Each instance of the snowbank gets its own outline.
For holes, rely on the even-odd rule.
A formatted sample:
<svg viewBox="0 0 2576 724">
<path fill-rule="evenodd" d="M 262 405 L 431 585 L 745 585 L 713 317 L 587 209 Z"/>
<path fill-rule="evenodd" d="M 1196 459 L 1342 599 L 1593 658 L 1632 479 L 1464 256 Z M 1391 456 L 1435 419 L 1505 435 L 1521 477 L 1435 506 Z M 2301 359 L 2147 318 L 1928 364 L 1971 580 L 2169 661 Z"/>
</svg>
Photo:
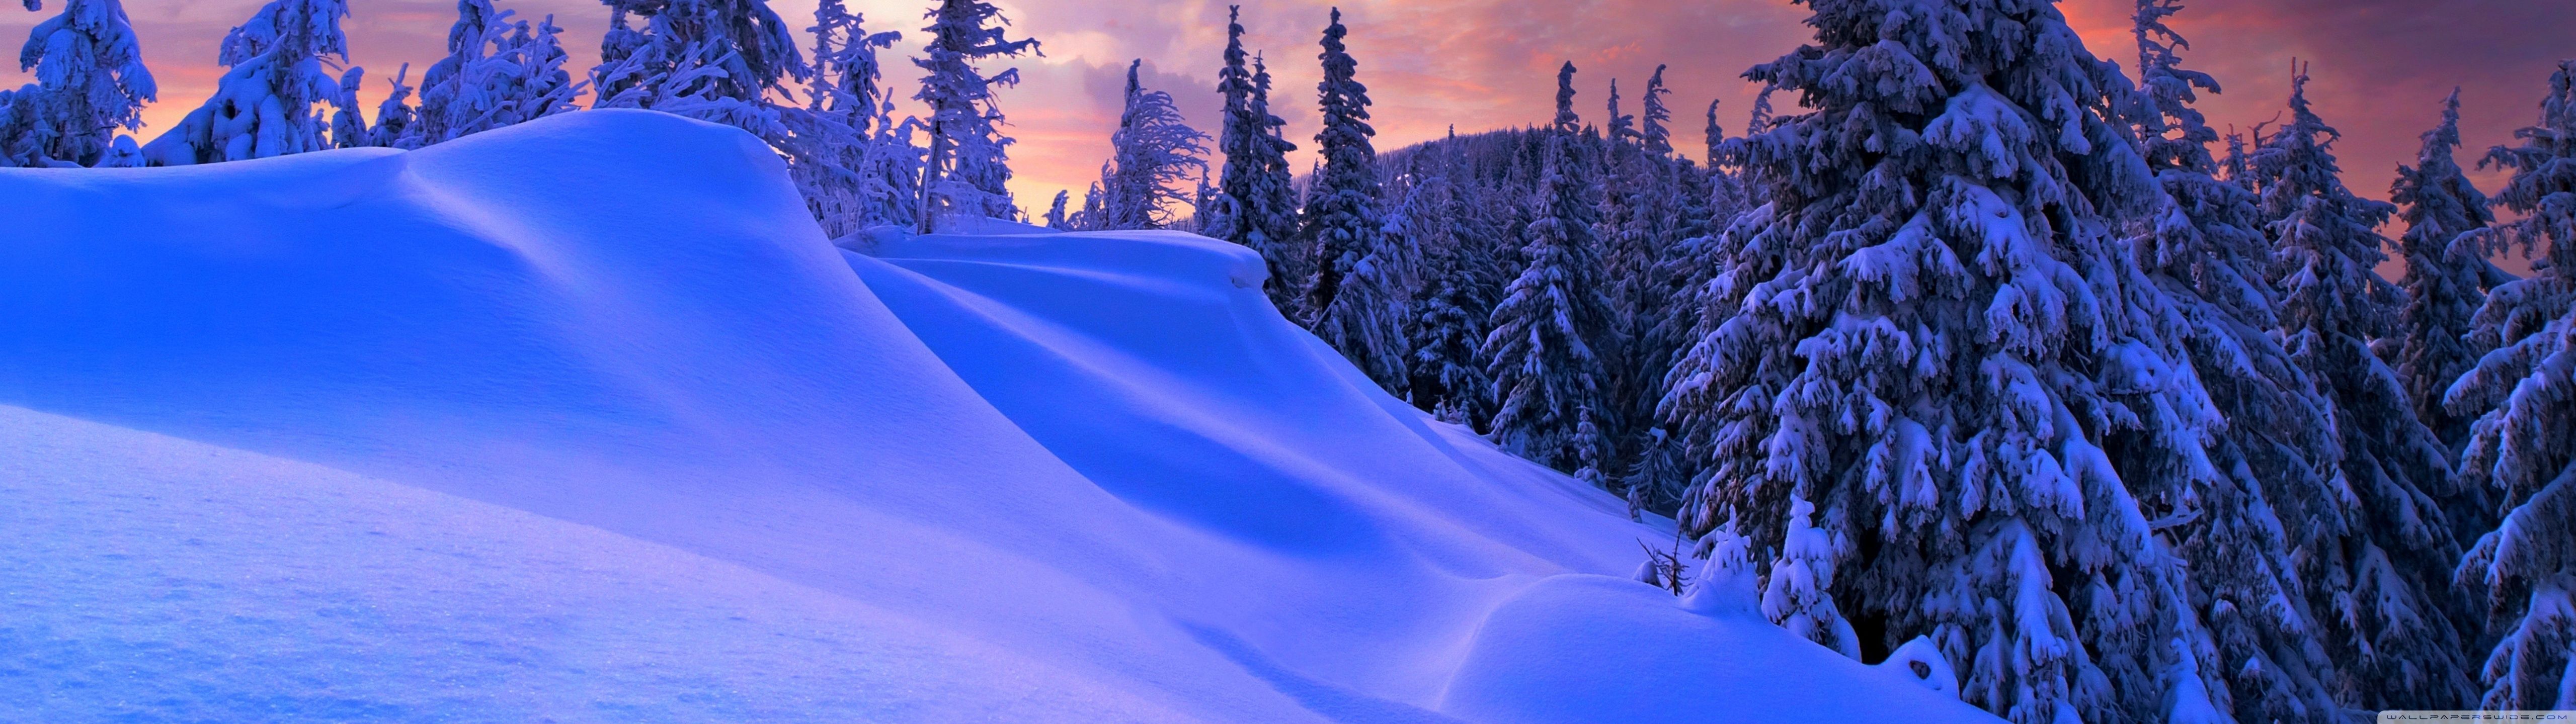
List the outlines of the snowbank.
<svg viewBox="0 0 2576 724">
<path fill-rule="evenodd" d="M 1982 720 L 1982 715 L 1937 693 L 1806 644 L 1743 614 L 1696 614 L 1646 585 L 1594 575 L 1635 569 L 1639 542 L 1670 536 L 1623 520 L 1619 501 L 1505 455 L 1388 397 L 1263 301 L 1257 257 L 1180 233 L 1037 234 L 1023 228 L 879 241 L 858 255 L 823 240 L 767 150 L 740 132 L 645 112 L 592 110 L 411 152 L 339 151 L 209 167 L 0 174 L 0 719 L 748 721 L 1631 721 L 1825 712 L 1833 719 Z"/>
</svg>

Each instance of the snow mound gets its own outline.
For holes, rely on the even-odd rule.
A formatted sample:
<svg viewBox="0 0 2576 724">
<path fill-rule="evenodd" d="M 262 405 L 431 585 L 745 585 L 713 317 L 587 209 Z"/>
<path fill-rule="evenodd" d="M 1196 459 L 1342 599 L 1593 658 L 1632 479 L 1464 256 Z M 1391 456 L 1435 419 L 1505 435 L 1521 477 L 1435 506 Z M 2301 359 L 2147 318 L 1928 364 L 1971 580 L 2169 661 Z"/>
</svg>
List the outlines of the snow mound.
<svg viewBox="0 0 2576 724">
<path fill-rule="evenodd" d="M 186 169 L 1 172 L 0 385 L 0 719 L 744 721 L 1654 721 L 1696 711 L 1922 721 L 1985 720 L 1947 696 L 1797 640 L 1733 608 L 1703 614 L 1646 585 L 1588 574 L 1630 571 L 1661 532 L 1623 520 L 1619 501 L 1504 454 L 1387 396 L 1263 301 L 1259 260 L 1235 247 L 1174 233 L 1060 234 L 994 224 L 966 235 L 875 235 L 845 252 L 820 236 L 769 151 L 741 132 L 651 113 L 589 110 L 409 152 L 353 150 Z"/>
</svg>

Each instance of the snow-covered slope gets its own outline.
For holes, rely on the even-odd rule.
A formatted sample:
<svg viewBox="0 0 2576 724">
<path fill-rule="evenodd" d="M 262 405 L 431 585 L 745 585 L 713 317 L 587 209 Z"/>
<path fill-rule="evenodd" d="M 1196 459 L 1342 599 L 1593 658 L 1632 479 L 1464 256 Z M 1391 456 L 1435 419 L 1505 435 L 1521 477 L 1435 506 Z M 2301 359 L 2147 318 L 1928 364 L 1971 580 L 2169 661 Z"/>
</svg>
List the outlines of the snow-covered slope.
<svg viewBox="0 0 2576 724">
<path fill-rule="evenodd" d="M 1263 301 L 1259 260 L 1240 249 L 1181 234 L 1057 235 L 1021 228 L 833 246 L 819 235 L 768 150 L 739 132 L 645 112 L 589 111 L 412 152 L 339 151 L 193 169 L 0 172 L 0 720 L 947 721 L 1701 721 L 1712 712 L 1963 722 L 1984 716 L 1893 671 L 1843 660 L 1744 613 L 1711 613 L 1619 577 L 1670 534 L 1626 521 L 1612 498 L 1503 454 L 1386 396 Z"/>
</svg>

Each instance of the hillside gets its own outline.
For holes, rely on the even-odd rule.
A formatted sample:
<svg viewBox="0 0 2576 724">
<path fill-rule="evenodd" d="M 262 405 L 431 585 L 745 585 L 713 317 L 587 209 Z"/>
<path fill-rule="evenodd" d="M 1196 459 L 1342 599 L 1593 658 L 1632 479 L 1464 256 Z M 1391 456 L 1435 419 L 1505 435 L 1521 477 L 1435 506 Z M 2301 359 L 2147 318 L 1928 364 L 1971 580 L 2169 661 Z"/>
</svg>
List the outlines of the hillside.
<svg viewBox="0 0 2576 724">
<path fill-rule="evenodd" d="M 1985 715 L 1909 680 L 1906 667 L 1863 667 L 1758 619 L 1724 585 L 1682 600 L 1625 577 L 1670 530 L 1628 522 L 1622 501 L 1505 454 L 1384 394 L 1333 352 L 1278 316 L 1260 292 L 1261 261 L 1241 249 L 1178 233 L 1057 234 L 999 224 L 967 234 L 829 242 L 812 222 L 774 154 L 746 133 L 649 112 L 593 111 L 545 119 L 412 152 L 361 149 L 172 169 L 0 170 L 0 720 L 498 721 L 1680 721 L 1710 710 L 1812 721 L 1973 721 Z"/>
</svg>

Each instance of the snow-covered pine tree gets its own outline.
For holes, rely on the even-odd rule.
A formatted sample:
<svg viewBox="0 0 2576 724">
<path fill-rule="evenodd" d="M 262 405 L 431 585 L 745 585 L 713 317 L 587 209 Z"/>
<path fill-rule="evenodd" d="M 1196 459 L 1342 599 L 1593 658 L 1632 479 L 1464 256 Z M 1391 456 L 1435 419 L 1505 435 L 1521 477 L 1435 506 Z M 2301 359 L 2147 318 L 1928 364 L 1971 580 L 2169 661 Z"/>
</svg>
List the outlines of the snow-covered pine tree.
<svg viewBox="0 0 2576 724">
<path fill-rule="evenodd" d="M 1670 512 L 1690 481 L 1690 468 L 1668 430 L 1652 424 L 1665 390 L 1665 378 L 1697 319 L 1691 284 L 1706 279 L 1700 258 L 1692 258 L 1713 221 L 1708 174 L 1673 155 L 1664 66 L 1658 65 L 1640 98 L 1641 109 L 1633 149 L 1615 151 L 1606 197 L 1619 211 L 1605 214 L 1605 222 L 1619 221 L 1603 235 L 1609 242 L 1609 265 L 1618 313 L 1619 343 L 1609 390 L 1621 424 L 1621 488 L 1626 491 L 1632 510 Z"/>
<path fill-rule="evenodd" d="M 2452 241 L 2495 223 L 2487 198 L 2465 176 L 2453 154 L 2459 146 L 2459 92 L 2455 89 L 2445 101 L 2440 124 L 2422 135 L 2422 146 L 2414 166 L 2401 166 L 2391 189 L 2392 200 L 2401 207 L 2397 218 L 2408 226 L 2398 245 L 2407 267 L 2399 285 L 2408 300 L 2400 318 L 2396 368 L 2420 417 L 2454 452 L 2466 443 L 2469 418 L 2452 415 L 2441 404 L 2443 394 L 2486 352 L 2467 345 L 2471 319 L 2484 300 L 2486 290 L 2511 279 L 2465 247 L 2454 253 Z M 2474 513 L 2481 518 L 2490 511 L 2481 509 Z"/>
<path fill-rule="evenodd" d="M 689 98 L 730 101 L 742 106 L 764 107 L 769 91 L 782 90 L 784 79 L 807 79 L 809 70 L 797 49 L 789 25 L 762 0 L 602 0 L 611 8 L 611 29 L 603 40 L 601 64 L 593 71 L 594 107 L 656 107 L 657 100 Z M 458 33 L 488 37 L 489 33 L 472 32 L 469 18 L 460 18 Z M 429 87 L 437 85 L 435 68 L 424 76 L 424 108 Z M 629 17 L 643 17 L 646 26 L 635 29 Z M 460 41 L 452 32 L 451 48 Z M 479 0 L 459 0 L 461 5 Z"/>
<path fill-rule="evenodd" d="M 1711 169 L 1718 169 L 1726 136 L 1722 126 L 1718 119 L 1718 111 L 1723 99 L 1713 99 L 1706 110 L 1706 125 L 1704 131 L 1706 142 L 1705 164 Z"/>
<path fill-rule="evenodd" d="M 2484 663 L 2482 707 L 2490 709 L 2576 709 L 2576 436 L 2568 432 L 2576 427 L 2576 61 L 2563 61 L 2550 78 L 2539 124 L 2516 131 L 2520 146 L 2493 148 L 2483 162 L 2514 171 L 2495 201 L 2522 217 L 2461 240 L 2481 257 L 2519 247 L 2527 257 L 2537 251 L 2532 277 L 2495 287 L 2473 321 L 2472 344 L 2490 351 L 2449 391 L 2445 404 L 2454 414 L 2477 414 L 2459 469 L 2464 483 L 2486 485 L 2501 499 L 2502 524 L 2478 540 L 2459 568 L 2460 583 L 2484 588 L 2494 607 L 2491 614 L 2502 635 Z"/>
<path fill-rule="evenodd" d="M 2394 334 L 2401 293 L 2374 272 L 2389 242 L 2374 231 L 2396 212 L 2392 205 L 2355 196 L 2342 184 L 2331 146 L 2340 135 L 2314 114 L 2304 95 L 2305 70 L 2294 74 L 2289 119 L 2251 158 L 2276 254 L 2283 337 L 2293 359 L 2328 399 L 2341 449 L 2325 493 L 2297 508 L 2274 496 L 2294 521 L 2288 531 L 2320 630 L 2316 634 L 2338 666 L 2344 700 L 2368 708 L 2427 708 L 2463 700 L 2469 691 L 2462 637 L 2446 607 L 2449 573 L 2461 547 L 2436 495 L 2451 491 L 2447 448 L 2420 420 L 2398 373 L 2376 355 L 2370 342 Z"/>
<path fill-rule="evenodd" d="M 1143 89 L 1139 76 L 1142 59 L 1136 59 L 1128 69 L 1120 121 L 1111 139 L 1112 157 L 1104 166 L 1101 179 L 1103 215 L 1092 221 L 1093 228 L 1105 230 L 1161 229 L 1173 222 L 1171 207 L 1193 201 L 1191 194 L 1179 185 L 1191 179 L 1193 172 L 1205 174 L 1208 136 L 1186 125 L 1169 92 Z"/>
<path fill-rule="evenodd" d="M 1069 191 L 1061 190 L 1054 196 L 1049 210 L 1043 219 L 1045 228 L 1061 231 L 1072 231 L 1068 217 Z"/>
<path fill-rule="evenodd" d="M 1669 235 L 1673 240 L 1656 262 L 1645 294 L 1650 311 L 1632 322 L 1638 339 L 1631 346 L 1649 351 L 1643 357 L 1649 363 L 1629 372 L 1639 376 L 1627 383 L 1636 392 L 1631 409 L 1641 428 L 1639 448 L 1624 480 L 1632 507 L 1670 514 L 1685 506 L 1692 487 L 1701 481 L 1683 437 L 1662 421 L 1660 407 L 1673 382 L 1671 374 L 1693 341 L 1706 336 L 1700 328 L 1708 304 L 1702 294 L 1721 265 L 1713 232 L 1719 219 L 1731 219 L 1735 211 L 1729 198 L 1712 191 L 1712 184 L 1732 182 L 1721 170 L 1702 173 L 1681 162 L 1673 166 L 1673 194 L 1678 201 Z"/>
<path fill-rule="evenodd" d="M 1097 229 L 1098 220 L 1105 216 L 1103 189 L 1096 181 L 1086 189 L 1081 210 L 1068 217 L 1068 228 L 1078 231 L 1089 231 Z"/>
<path fill-rule="evenodd" d="M 1660 158 L 1644 153 L 1644 137 L 1636 125 L 1636 117 L 1623 112 L 1617 79 L 1612 79 L 1607 92 L 1605 143 L 1598 154 L 1597 187 L 1592 190 L 1600 206 L 1593 237 L 1600 243 L 1602 293 L 1610 300 L 1608 325 L 1593 342 L 1605 367 L 1600 398 L 1591 411 L 1592 422 L 1611 446 L 1602 452 L 1606 469 L 1626 470 L 1627 447 L 1644 445 L 1629 432 L 1632 421 L 1642 419 L 1652 407 L 1663 361 L 1643 332 L 1660 314 L 1656 275 L 1664 244 L 1661 233 L 1670 220 L 1662 202 L 1672 190 Z M 1612 489 L 1625 492 L 1634 508 L 1644 501 L 1644 491 L 1624 476 Z M 1654 382 L 1645 379 L 1646 368 L 1657 367 Z"/>
<path fill-rule="evenodd" d="M 19 57 L 21 72 L 32 71 L 37 83 L 15 91 L 0 113 L 0 166 L 99 165 L 110 152 L 118 128 L 131 132 L 141 127 L 140 106 L 156 99 L 156 83 L 142 60 L 136 37 L 119 0 L 67 0 L 60 14 L 34 25 Z M 40 0 L 25 0 L 27 10 L 41 10 Z"/>
<path fill-rule="evenodd" d="M 1408 365 L 1413 376 L 1407 387 L 1410 401 L 1452 423 L 1482 424 L 1491 412 L 1485 401 L 1491 382 L 1481 362 L 1480 347 L 1487 334 L 1487 314 L 1494 304 L 1479 293 L 1491 261 L 1478 258 L 1486 253 L 1475 236 L 1461 233 L 1469 211 L 1457 185 L 1449 181 L 1449 175 L 1460 171 L 1454 166 L 1416 186 L 1421 197 L 1409 203 L 1430 211 L 1430 216 L 1409 222 L 1427 240 L 1420 246 L 1425 256 L 1424 286 L 1414 318 L 1413 350 Z"/>
<path fill-rule="evenodd" d="M 1638 140 L 1635 124 L 1635 116 L 1623 113 L 1617 79 L 1613 78 L 1609 82 L 1607 105 L 1606 138 L 1611 145 L 1631 144 Z"/>
<path fill-rule="evenodd" d="M 1745 185 L 1733 168 L 1721 163 L 1723 156 L 1722 149 L 1726 144 L 1726 133 L 1716 117 L 1720 101 L 1713 100 L 1707 112 L 1705 132 L 1707 149 L 1706 167 L 1707 181 L 1707 199 L 1709 206 L 1709 230 L 1712 234 L 1723 229 L 1737 215 L 1751 206 L 1747 197 Z"/>
<path fill-rule="evenodd" d="M 359 104 L 357 93 L 362 83 L 364 68 L 352 66 L 341 76 L 336 85 L 337 93 L 332 101 L 331 142 L 335 148 L 356 148 L 366 146 L 370 140 L 368 123 Z"/>
<path fill-rule="evenodd" d="M 2227 676 L 2210 684 L 2240 721 L 2311 721 L 2333 709 L 2331 663 L 2315 639 L 2319 630 L 2292 555 L 2291 523 L 2280 512 L 2335 505 L 2329 475 L 2338 453 L 2329 404 L 2275 337 L 2279 296 L 2270 283 L 2270 249 L 2256 197 L 2246 187 L 2215 178 L 2221 167 L 2206 148 L 2219 137 L 2193 105 L 2200 91 L 2218 92 L 2214 78 L 2181 67 L 2178 52 L 2187 43 L 2163 21 L 2180 10 L 2175 0 L 2140 0 L 2135 14 L 2143 102 L 2134 120 L 2146 163 L 2164 191 L 2133 243 L 2147 272 L 2174 302 L 2193 373 L 2201 379 L 2224 425 L 2206 440 L 2213 473 L 2200 485 L 2140 496 L 2149 513 L 2173 522 L 2163 532 L 2187 561 L 2197 593 L 2193 605 L 2210 632 L 2210 649 L 2193 657 L 2211 662 L 2202 671 Z"/>
<path fill-rule="evenodd" d="M 1218 194 L 1207 166 L 1204 162 L 1199 165 L 1198 178 L 1194 180 L 1188 205 L 1189 215 L 1172 223 L 1171 229 L 1205 236 L 1206 230 L 1205 226 L 1210 214 L 1215 211 Z M 1202 143 L 1214 140 L 1202 135 Z"/>
<path fill-rule="evenodd" d="M 450 28 L 447 38 L 448 55 L 429 66 L 424 75 L 417 119 L 423 145 L 443 142 L 465 135 L 453 127 L 469 125 L 488 108 L 484 92 L 496 63 L 488 63 L 493 36 L 507 34 L 508 28 L 504 13 L 496 9 L 490 0 L 457 0 L 458 19 Z M 624 12 L 626 6 L 619 6 L 613 13 Z"/>
<path fill-rule="evenodd" d="M 2218 162 L 2221 171 L 2220 178 L 2250 191 L 2254 190 L 2254 180 L 2247 143 L 2248 134 L 2238 132 L 2232 125 L 2223 138 L 2227 152 Z M 2257 124 L 2250 135 L 2260 137 L 2265 124 Z"/>
<path fill-rule="evenodd" d="M 1749 79 L 1799 94 L 1806 113 L 1759 121 L 1734 153 L 1769 204 L 1737 219 L 1726 235 L 1708 331 L 1678 368 L 1664 408 L 1709 476 L 1683 517 L 1695 532 L 1729 525 L 1776 551 L 1765 611 L 1844 651 L 1877 654 L 1920 634 L 1960 665 L 1962 698 L 2019 723 L 2162 720 L 2213 707 L 2192 665 L 2198 646 L 2181 573 L 2132 494 L 2160 494 L 2209 469 L 2199 448 L 2208 404 L 2160 324 L 2167 304 L 2119 245 L 2109 223 L 2146 211 L 2156 187 L 2114 119 L 2134 98 L 2126 78 L 2089 54 L 2053 3 L 2007 0 L 1895 3 L 1870 0 L 1811 0 L 1816 42 L 1748 73 Z"/>
<path fill-rule="evenodd" d="M 1660 63 L 1649 79 L 1647 87 L 1641 99 L 1640 126 L 1638 142 L 1646 154 L 1657 159 L 1663 159 L 1672 155 L 1675 150 L 1671 144 L 1670 123 L 1672 118 L 1671 111 L 1663 98 L 1672 92 L 1665 86 L 1664 75 L 1669 66 Z"/>
<path fill-rule="evenodd" d="M 1408 360 L 1413 348 L 1407 334 L 1413 305 L 1411 294 L 1418 282 L 1419 242 L 1427 222 L 1420 185 L 1407 189 L 1397 206 L 1385 214 L 1382 228 L 1370 237 L 1371 247 L 1350 267 L 1332 304 L 1317 321 L 1315 335 L 1334 347 L 1381 387 L 1400 397 L 1407 395 L 1410 378 Z"/>
<path fill-rule="evenodd" d="M 1556 111 L 1551 121 L 1551 128 L 1561 133 L 1572 134 L 1579 132 L 1581 125 L 1580 116 L 1574 111 L 1573 103 L 1576 93 L 1573 87 L 1573 80 L 1577 72 L 1576 66 L 1567 60 L 1558 71 L 1555 104 Z"/>
<path fill-rule="evenodd" d="M 876 131 L 887 99 L 880 85 L 883 69 L 876 52 L 901 41 L 900 31 L 867 32 L 862 14 L 849 12 L 841 0 L 823 0 L 816 6 L 815 25 L 808 30 L 816 36 L 813 85 L 808 91 L 810 111 L 832 114 L 844 125 L 863 135 Z"/>
<path fill-rule="evenodd" d="M 568 59 L 557 38 L 562 30 L 553 25 L 551 15 L 537 25 L 511 20 L 512 12 L 497 10 L 489 0 L 458 0 L 458 21 L 452 26 L 447 39 L 448 55 L 426 69 L 420 90 L 418 123 L 421 145 L 440 143 L 473 133 L 512 125 L 574 108 L 573 101 L 582 88 L 562 66 Z M 656 17 L 668 16 L 673 10 L 661 9 Z M 685 23 L 674 23 L 674 32 Z"/>
<path fill-rule="evenodd" d="M 158 166 L 186 165 L 270 157 L 328 149 L 324 133 L 328 120 L 313 109 L 339 95 L 335 82 L 323 68 L 323 57 L 336 56 L 346 63 L 347 46 L 339 22 L 349 14 L 344 0 L 271 0 L 243 25 L 233 28 L 221 45 L 218 61 L 229 67 L 211 98 L 141 150 L 146 163 Z"/>
<path fill-rule="evenodd" d="M 1561 470 L 1574 471 L 1597 457 L 1599 441 L 1581 433 L 1604 395 L 1606 368 L 1596 350 L 1611 321 L 1610 303 L 1601 291 L 1601 266 L 1592 229 L 1597 206 L 1572 169 L 1578 162 L 1569 149 L 1577 138 L 1565 132 L 1546 133 L 1540 216 L 1524 229 L 1526 266 L 1491 314 L 1491 329 L 1481 348 L 1498 407 L 1487 428 L 1500 446 L 1524 457 Z"/>
<path fill-rule="evenodd" d="M 1295 149 L 1276 132 L 1283 124 L 1267 110 L 1267 72 L 1257 75 L 1247 64 L 1239 6 L 1230 6 L 1227 41 L 1216 88 L 1223 100 L 1223 117 L 1218 143 L 1225 160 L 1220 173 L 1215 213 L 1202 222 L 1202 234 L 1248 247 L 1262 255 L 1270 275 L 1265 289 L 1278 309 L 1295 320 L 1303 293 L 1302 255 L 1295 254 L 1293 192 L 1281 185 L 1277 171 L 1286 169 L 1285 152 Z"/>
<path fill-rule="evenodd" d="M 813 71 L 798 132 L 811 138 L 808 155 L 793 158 L 790 170 L 827 233 L 837 237 L 871 226 L 912 222 L 919 173 L 916 154 L 891 118 L 880 82 L 883 71 L 876 52 L 900 41 L 900 32 L 867 32 L 862 16 L 849 12 L 841 0 L 823 0 L 815 11 Z"/>
<path fill-rule="evenodd" d="M 1262 172 L 1268 179 L 1254 187 L 1267 198 L 1257 203 L 1247 202 L 1244 207 L 1245 223 L 1261 223 L 1265 238 L 1273 241 L 1276 257 L 1286 261 L 1273 270 L 1275 274 L 1269 291 L 1280 312 L 1291 320 L 1304 321 L 1312 312 L 1306 307 L 1307 291 L 1315 275 L 1315 259 L 1304 233 L 1300 206 L 1302 190 L 1286 155 L 1299 148 L 1285 136 L 1285 120 L 1271 112 L 1270 94 L 1273 84 L 1263 56 L 1257 52 L 1253 58 L 1253 84 L 1252 109 L 1266 127 L 1271 150 L 1262 156 Z M 1274 258 L 1271 251 L 1265 251 L 1265 259 Z"/>
<path fill-rule="evenodd" d="M 759 137 L 797 165 L 827 158 L 834 146 L 844 142 L 849 133 L 833 124 L 817 123 L 817 117 L 773 102 L 772 94 L 785 95 L 787 81 L 808 79 L 812 69 L 805 64 L 784 21 L 761 0 L 602 0 L 611 5 L 611 28 L 603 42 L 602 63 L 593 70 L 594 108 L 645 108 L 736 127 Z M 646 21 L 640 30 L 630 23 L 630 14 Z"/>
<path fill-rule="evenodd" d="M 1302 217 L 1303 235 L 1316 263 L 1315 278 L 1308 290 L 1308 307 L 1317 316 L 1308 322 L 1321 330 L 1350 328 L 1348 321 L 1326 322 L 1327 317 L 1374 314 L 1355 308 L 1335 310 L 1336 298 L 1361 259 L 1379 244 L 1376 238 L 1384 224 L 1378 208 L 1379 187 L 1368 108 L 1371 104 L 1366 87 L 1356 80 L 1356 62 L 1348 53 L 1343 39 L 1349 34 L 1336 7 L 1320 42 L 1323 79 L 1318 85 L 1321 128 L 1316 137 L 1323 164 L 1313 178 Z M 1349 356 L 1359 341 L 1326 336 L 1326 341 Z"/>
<path fill-rule="evenodd" d="M 410 102 L 415 89 L 408 84 L 408 63 L 400 65 L 396 76 L 389 80 L 390 88 L 384 100 L 380 102 L 366 145 L 378 147 L 410 149 L 419 148 L 420 140 L 417 128 L 417 112 Z"/>
<path fill-rule="evenodd" d="M 1013 142 L 997 129 L 1004 120 L 993 94 L 994 86 L 1010 87 L 1020 82 L 1016 68 L 986 77 L 974 64 L 980 60 L 1039 52 L 1039 43 L 1033 39 L 1008 40 L 999 8 L 979 0 L 944 0 L 926 16 L 933 23 L 924 30 L 930 37 L 923 56 L 912 61 L 927 73 L 915 98 L 930 107 L 928 156 L 924 164 L 917 229 L 928 234 L 938 218 L 955 214 L 1007 220 L 1018 216 L 1008 190 L 1007 147 Z"/>
</svg>

